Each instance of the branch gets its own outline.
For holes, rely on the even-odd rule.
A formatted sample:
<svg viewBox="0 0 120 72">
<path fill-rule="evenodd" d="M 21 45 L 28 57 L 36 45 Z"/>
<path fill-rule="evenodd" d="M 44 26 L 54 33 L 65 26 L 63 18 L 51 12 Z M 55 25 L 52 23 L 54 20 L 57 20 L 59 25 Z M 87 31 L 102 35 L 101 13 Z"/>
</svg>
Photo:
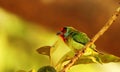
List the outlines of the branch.
<svg viewBox="0 0 120 72">
<path fill-rule="evenodd" d="M 78 54 L 77 52 L 73 58 L 72 58 L 68 64 L 66 64 L 61 72 L 65 72 L 77 61 L 79 57 L 81 57 L 86 49 L 90 47 L 89 46 L 93 44 L 100 36 L 104 34 L 105 30 L 106 32 L 107 30 L 115 21 L 120 13 L 120 7 L 118 7 L 115 12 L 112 16 L 108 21 L 101 29 L 90 41 L 90 42 L 87 43 L 82 50 L 78 51 Z"/>
</svg>

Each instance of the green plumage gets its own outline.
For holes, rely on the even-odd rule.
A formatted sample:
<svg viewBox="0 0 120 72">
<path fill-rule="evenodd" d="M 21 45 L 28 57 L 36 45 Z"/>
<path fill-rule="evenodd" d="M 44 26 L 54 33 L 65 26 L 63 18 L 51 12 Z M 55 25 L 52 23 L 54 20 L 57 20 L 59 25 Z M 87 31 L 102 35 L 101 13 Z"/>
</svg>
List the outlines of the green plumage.
<svg viewBox="0 0 120 72">
<path fill-rule="evenodd" d="M 74 32 L 73 33 L 71 37 L 73 38 L 74 42 L 75 41 L 84 45 L 88 42 L 90 41 L 90 40 L 85 33 L 76 31 Z"/>
<path fill-rule="evenodd" d="M 72 27 L 64 27 L 62 31 L 60 32 L 62 32 L 61 35 L 65 42 L 71 50 L 75 52 L 82 49 L 85 45 L 87 43 L 91 40 L 90 39 L 85 33 L 77 31 L 77 30 Z M 101 63 L 101 61 L 97 56 L 96 58 L 97 54 L 99 54 L 96 49 L 96 48 L 95 44 L 93 44 L 88 48 L 86 49 L 84 54 L 82 55 L 85 56 L 86 56 L 90 58 L 95 62 Z"/>
<path fill-rule="evenodd" d="M 72 27 L 66 27 L 66 32 L 64 33 L 64 37 L 62 38 L 65 38 L 65 43 L 73 50 L 78 50 L 82 49 L 85 45 L 87 43 L 91 40 L 90 39 L 85 33 L 77 31 L 77 30 Z M 94 50 L 96 46 L 94 44 L 89 47 Z"/>
</svg>

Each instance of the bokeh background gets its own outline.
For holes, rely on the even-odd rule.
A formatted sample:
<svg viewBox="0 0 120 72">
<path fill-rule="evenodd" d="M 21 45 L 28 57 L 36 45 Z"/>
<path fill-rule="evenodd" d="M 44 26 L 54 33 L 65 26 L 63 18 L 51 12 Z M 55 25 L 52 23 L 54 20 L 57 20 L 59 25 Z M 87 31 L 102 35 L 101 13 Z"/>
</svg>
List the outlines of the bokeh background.
<svg viewBox="0 0 120 72">
<path fill-rule="evenodd" d="M 72 26 L 79 30 L 84 32 L 88 34 L 89 37 L 93 37 L 107 21 L 112 15 L 117 7 L 119 7 L 119 0 L 103 0 L 105 1 L 97 0 L 0 0 L 0 72 L 14 72 L 18 70 L 24 70 L 28 71 L 34 68 L 36 70 L 40 67 L 44 65 L 49 65 L 49 62 L 48 57 L 41 55 L 38 54 L 35 50 L 40 47 L 43 46 L 47 45 L 51 45 L 55 42 L 56 38 L 56 33 L 61 27 L 66 26 Z M 120 38 L 120 18 L 119 16 L 115 23 L 111 26 L 107 32 L 96 41 L 97 49 L 101 51 L 109 53 L 120 57 L 120 48 L 119 44 Z M 97 66 L 93 64 L 87 65 L 80 65 L 79 68 L 80 70 L 84 69 L 83 70 L 82 72 L 91 72 L 97 71 L 92 68 L 96 68 L 101 72 L 119 72 L 120 70 L 120 64 L 112 63 L 114 64 L 106 64 L 103 66 Z M 73 68 L 72 72 L 75 72 L 77 67 Z M 88 67 L 87 71 L 85 70 L 87 66 L 89 66 Z M 110 67 L 113 71 L 111 70 L 109 71 Z M 111 67 L 108 66 L 113 66 Z"/>
</svg>

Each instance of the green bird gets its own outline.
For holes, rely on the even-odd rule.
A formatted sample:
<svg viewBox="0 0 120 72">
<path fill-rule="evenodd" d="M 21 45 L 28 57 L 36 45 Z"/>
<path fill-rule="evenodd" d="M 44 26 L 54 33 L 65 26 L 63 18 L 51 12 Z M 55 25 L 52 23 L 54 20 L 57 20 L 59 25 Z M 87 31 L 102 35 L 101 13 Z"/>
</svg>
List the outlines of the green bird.
<svg viewBox="0 0 120 72">
<path fill-rule="evenodd" d="M 79 32 L 79 31 L 72 27 L 63 27 L 60 32 L 57 33 L 57 35 L 59 35 L 71 50 L 75 53 L 79 50 L 82 50 L 86 43 L 88 43 L 90 40 L 91 39 L 87 36 L 88 35 L 82 32 Z M 93 44 L 88 48 L 86 49 L 83 55 L 84 57 L 88 57 L 89 58 L 94 62 L 102 64 L 101 60 L 98 56 L 99 53 L 96 49 L 96 48 L 95 44 Z"/>
</svg>

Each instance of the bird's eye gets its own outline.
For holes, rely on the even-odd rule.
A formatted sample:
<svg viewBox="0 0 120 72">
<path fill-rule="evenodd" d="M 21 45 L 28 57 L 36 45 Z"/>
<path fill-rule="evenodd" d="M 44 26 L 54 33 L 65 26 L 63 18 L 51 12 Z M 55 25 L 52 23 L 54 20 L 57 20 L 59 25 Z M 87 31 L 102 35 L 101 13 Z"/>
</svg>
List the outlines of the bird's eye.
<svg viewBox="0 0 120 72">
<path fill-rule="evenodd" d="M 64 26 L 61 30 L 61 32 L 65 33 L 67 30 L 66 26 L 65 28 Z"/>
</svg>

